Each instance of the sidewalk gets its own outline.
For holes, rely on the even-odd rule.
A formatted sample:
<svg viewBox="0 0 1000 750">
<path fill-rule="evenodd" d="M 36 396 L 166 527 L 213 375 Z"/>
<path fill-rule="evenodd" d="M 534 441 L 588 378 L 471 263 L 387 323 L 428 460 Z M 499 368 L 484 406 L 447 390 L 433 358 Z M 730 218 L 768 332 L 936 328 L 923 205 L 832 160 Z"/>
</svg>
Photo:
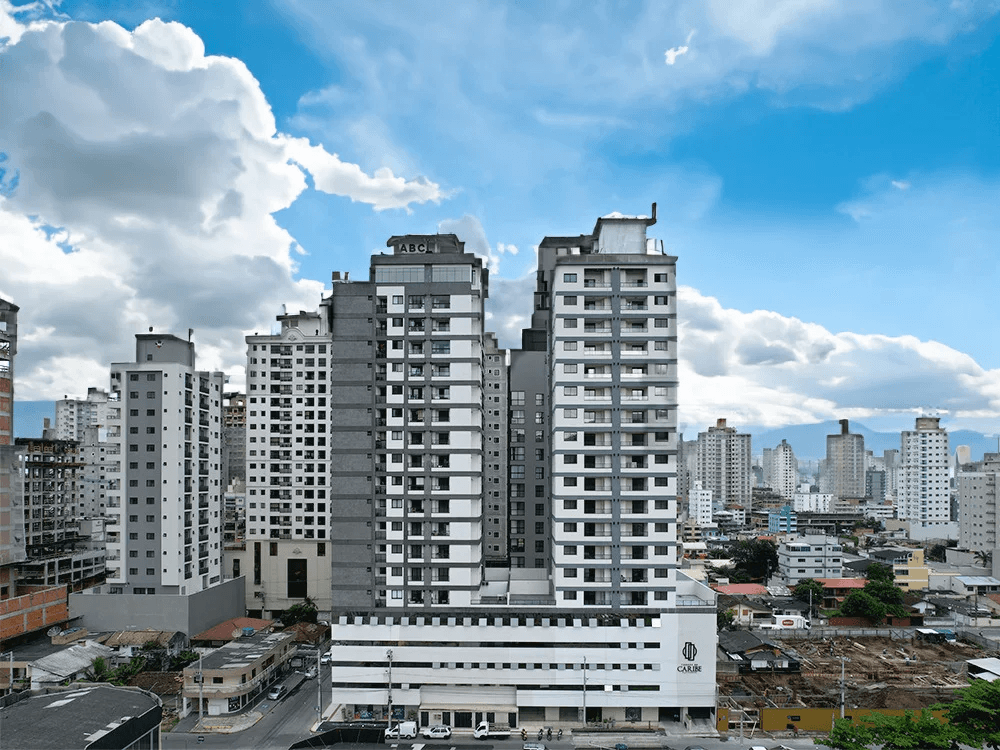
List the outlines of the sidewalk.
<svg viewBox="0 0 1000 750">
<path fill-rule="evenodd" d="M 196 713 L 190 715 L 181 720 L 171 731 L 171 733 L 190 733 L 194 734 L 209 733 L 219 733 L 226 734 L 244 731 L 258 722 L 264 715 L 259 711 L 254 710 L 241 714 L 218 716 L 205 716 L 200 722 Z"/>
</svg>

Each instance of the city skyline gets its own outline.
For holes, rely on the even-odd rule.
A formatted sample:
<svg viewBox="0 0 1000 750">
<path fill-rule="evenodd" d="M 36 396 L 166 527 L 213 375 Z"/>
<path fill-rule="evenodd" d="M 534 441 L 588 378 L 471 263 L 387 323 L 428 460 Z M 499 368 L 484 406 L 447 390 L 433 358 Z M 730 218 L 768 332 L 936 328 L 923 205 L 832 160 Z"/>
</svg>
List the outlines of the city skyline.
<svg viewBox="0 0 1000 750">
<path fill-rule="evenodd" d="M 64 2 L 55 9 L 20 12 L 0 1 L 0 51 L 7 75 L 25 85 L 1 87 L 0 294 L 22 308 L 17 392 L 26 400 L 52 400 L 106 384 L 105 364 L 123 356 L 135 332 L 193 330 L 200 360 L 243 385 L 244 334 L 267 333 L 280 308 L 314 310 L 334 269 L 363 278 L 370 259 L 392 234 L 454 232 L 490 265 L 492 290 L 485 326 L 509 347 L 528 324 L 537 244 L 546 233 L 579 231 L 580 221 L 611 212 L 642 215 L 658 202 L 657 234 L 679 259 L 680 423 L 688 436 L 726 416 L 733 425 L 775 427 L 847 418 L 884 430 L 904 430 L 926 409 L 942 410 L 943 426 L 995 433 L 1000 394 L 1000 357 L 977 332 L 991 321 L 989 299 L 998 272 L 989 250 L 1000 231 L 993 217 L 1000 160 L 990 113 L 995 111 L 996 19 L 979 4 L 922 4 L 906 15 L 889 8 L 776 2 L 747 13 L 712 4 L 628 5 L 615 12 L 593 10 L 569 20 L 552 10 L 469 5 L 438 24 L 447 7 L 419 14 L 401 6 L 325 8 L 305 0 L 276 6 L 259 1 L 231 8 L 183 2 L 136 4 Z"/>
</svg>

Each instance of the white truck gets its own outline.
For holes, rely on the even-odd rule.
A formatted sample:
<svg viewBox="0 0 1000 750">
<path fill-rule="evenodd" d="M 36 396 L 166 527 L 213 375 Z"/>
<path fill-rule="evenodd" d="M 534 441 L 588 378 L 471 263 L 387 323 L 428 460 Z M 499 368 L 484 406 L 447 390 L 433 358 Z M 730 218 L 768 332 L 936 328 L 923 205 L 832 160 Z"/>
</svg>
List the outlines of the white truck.
<svg viewBox="0 0 1000 750">
<path fill-rule="evenodd" d="M 811 629 L 811 622 L 804 615 L 783 615 L 773 617 L 773 621 L 769 623 L 764 623 L 759 626 L 761 630 L 807 629 Z"/>
<path fill-rule="evenodd" d="M 401 721 L 385 730 L 385 739 L 401 739 L 406 738 L 411 739 L 417 737 L 417 724 L 413 721 Z"/>
<path fill-rule="evenodd" d="M 474 738 L 479 740 L 494 739 L 507 739 L 511 736 L 511 731 L 509 727 L 501 727 L 496 725 L 492 725 L 486 721 L 482 721 L 476 727 L 473 732 Z"/>
</svg>

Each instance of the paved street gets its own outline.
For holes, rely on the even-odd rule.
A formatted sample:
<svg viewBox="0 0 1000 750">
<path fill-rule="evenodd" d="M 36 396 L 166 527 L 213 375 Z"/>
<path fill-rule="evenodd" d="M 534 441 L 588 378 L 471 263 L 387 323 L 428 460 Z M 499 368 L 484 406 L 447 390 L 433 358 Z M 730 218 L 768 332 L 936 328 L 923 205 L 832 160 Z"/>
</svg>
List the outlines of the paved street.
<svg viewBox="0 0 1000 750">
<path fill-rule="evenodd" d="M 161 735 L 163 750 L 194 750 L 201 748 L 251 748 L 285 750 L 293 744 L 311 735 L 310 728 L 317 719 L 317 679 L 305 680 L 299 689 L 276 702 L 265 699 L 253 708 L 263 714 L 262 718 L 252 727 L 242 732 L 230 734 L 175 731 Z M 321 673 L 325 695 L 324 701 L 329 702 L 330 671 L 327 666 Z M 287 678 L 284 682 L 293 683 L 293 679 Z M 199 743 L 198 736 L 204 737 L 204 741 Z M 181 726 L 191 724 L 186 720 Z"/>
</svg>

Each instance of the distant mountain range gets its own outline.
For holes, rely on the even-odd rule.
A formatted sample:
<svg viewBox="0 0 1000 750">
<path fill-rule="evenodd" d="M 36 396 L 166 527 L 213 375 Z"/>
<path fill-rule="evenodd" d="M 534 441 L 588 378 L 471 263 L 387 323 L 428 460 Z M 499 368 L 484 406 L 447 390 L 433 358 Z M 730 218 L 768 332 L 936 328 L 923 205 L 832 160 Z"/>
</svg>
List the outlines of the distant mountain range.
<svg viewBox="0 0 1000 750">
<path fill-rule="evenodd" d="M 764 447 L 773 448 L 784 439 L 791 445 L 798 459 L 821 459 L 826 457 L 826 435 L 841 433 L 839 422 L 831 420 L 820 423 L 790 426 L 777 429 L 749 429 L 752 436 L 753 454 L 758 456 Z M 970 445 L 972 460 L 981 460 L 984 452 L 998 452 L 998 439 L 968 430 L 949 431 L 949 446 L 952 454 L 959 445 Z M 874 432 L 859 422 L 851 421 L 850 432 L 864 435 L 865 448 L 872 451 L 876 456 L 881 456 L 886 449 L 900 449 L 900 432 Z"/>
<path fill-rule="evenodd" d="M 754 455 L 760 455 L 764 447 L 773 448 L 784 439 L 791 444 L 797 458 L 805 460 L 814 460 L 826 458 L 826 435 L 840 433 L 839 422 L 831 420 L 812 424 L 796 425 L 775 429 L 747 428 L 752 436 L 752 450 Z M 44 417 L 54 420 L 55 401 L 15 401 L 14 430 L 17 437 L 41 437 Z M 983 452 L 998 452 L 998 439 L 970 430 L 949 431 L 950 450 L 953 454 L 958 445 L 970 445 L 972 460 L 981 460 Z M 879 457 L 885 449 L 900 448 L 900 434 L 891 432 L 876 432 L 853 420 L 850 424 L 850 432 L 864 435 L 865 447 Z M 697 437 L 689 433 L 688 438 Z"/>
</svg>

